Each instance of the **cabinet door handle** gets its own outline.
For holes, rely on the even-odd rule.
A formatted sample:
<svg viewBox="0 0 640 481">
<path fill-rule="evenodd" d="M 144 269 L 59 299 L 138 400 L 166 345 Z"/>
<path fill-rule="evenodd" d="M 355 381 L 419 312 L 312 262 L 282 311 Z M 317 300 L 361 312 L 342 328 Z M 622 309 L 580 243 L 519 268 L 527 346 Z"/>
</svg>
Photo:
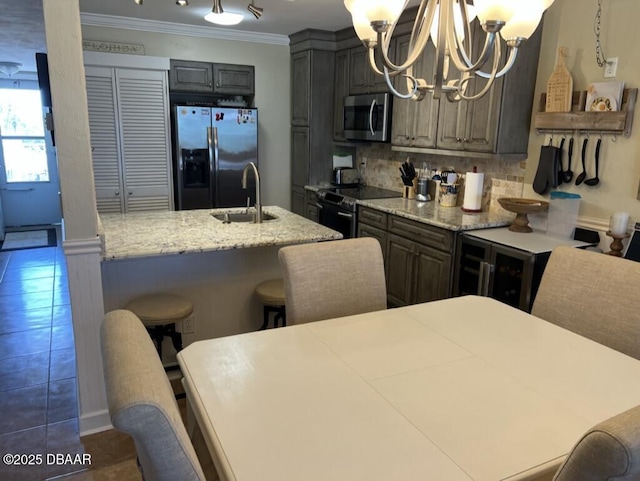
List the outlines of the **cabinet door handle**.
<svg viewBox="0 0 640 481">
<path fill-rule="evenodd" d="M 462 142 L 462 139 L 460 137 L 457 137 L 455 138 L 456 142 L 460 142 L 458 143 Z"/>
<path fill-rule="evenodd" d="M 119 196 L 120 194 L 119 190 L 118 192 L 117 190 L 115 193 L 115 196 Z"/>
<path fill-rule="evenodd" d="M 351 219 L 352 217 L 353 219 L 353 214 L 341 212 L 337 212 L 337 214 L 339 217 L 343 217 Z"/>
<path fill-rule="evenodd" d="M 463 138 L 463 142 L 466 143 L 470 140 L 467 138 Z"/>
<path fill-rule="evenodd" d="M 128 191 L 128 195 L 131 196 L 133 195 L 133 192 L 130 191 L 129 193 Z"/>
<path fill-rule="evenodd" d="M 487 262 L 484 269 L 484 273 L 485 273 L 483 281 L 483 295 L 485 296 L 489 296 L 489 286 L 492 274 L 493 274 L 495 266 Z"/>
</svg>

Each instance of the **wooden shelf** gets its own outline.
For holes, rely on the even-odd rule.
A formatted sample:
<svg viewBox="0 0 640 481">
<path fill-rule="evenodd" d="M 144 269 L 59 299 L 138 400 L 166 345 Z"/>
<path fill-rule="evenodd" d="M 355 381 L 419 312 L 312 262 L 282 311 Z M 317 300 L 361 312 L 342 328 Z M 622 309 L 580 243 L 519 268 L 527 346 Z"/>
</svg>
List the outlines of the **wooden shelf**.
<svg viewBox="0 0 640 481">
<path fill-rule="evenodd" d="M 637 88 L 624 89 L 621 110 L 611 112 L 585 112 L 586 91 L 573 92 L 571 112 L 544 112 L 546 101 L 546 93 L 542 93 L 538 110 L 534 118 L 534 126 L 539 133 L 567 131 L 582 133 L 593 132 L 597 133 L 630 136 L 632 128 L 634 111 L 638 92 Z"/>
</svg>

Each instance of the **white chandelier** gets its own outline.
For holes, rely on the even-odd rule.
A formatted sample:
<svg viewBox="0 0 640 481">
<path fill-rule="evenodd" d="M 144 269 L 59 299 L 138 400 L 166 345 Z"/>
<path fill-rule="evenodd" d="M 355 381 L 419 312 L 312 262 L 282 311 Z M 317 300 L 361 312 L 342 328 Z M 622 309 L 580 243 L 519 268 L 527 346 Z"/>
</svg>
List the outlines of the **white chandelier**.
<svg viewBox="0 0 640 481">
<path fill-rule="evenodd" d="M 496 79 L 507 73 L 514 64 L 519 48 L 535 31 L 545 10 L 552 4 L 554 0 L 473 0 L 473 6 L 470 0 L 421 0 L 412 29 L 407 58 L 401 63 L 395 64 L 390 61 L 389 47 L 395 27 L 409 0 L 343 0 L 351 15 L 356 34 L 368 49 L 370 66 L 376 73 L 385 77 L 388 87 L 395 96 L 407 99 L 422 100 L 429 91 L 438 100 L 444 93 L 449 101 L 477 100 L 488 92 Z M 436 66 L 434 79 L 415 78 L 413 74 L 413 65 L 421 55 L 430 37 L 436 48 Z M 472 52 L 471 23 L 476 15 L 485 33 L 485 41 L 481 52 Z M 482 77 L 488 80 L 481 90 L 471 94 L 466 90 L 473 77 Z M 407 93 L 403 93 L 394 88 L 391 77 L 399 74 L 406 76 Z M 504 40 L 509 50 L 505 62 L 501 63 L 502 47 L 498 32 Z M 457 78 L 449 78 L 449 65 L 451 61 L 459 73 Z M 380 68 L 376 63 L 376 48 L 382 63 Z M 486 66 L 491 69 L 482 70 Z"/>
</svg>

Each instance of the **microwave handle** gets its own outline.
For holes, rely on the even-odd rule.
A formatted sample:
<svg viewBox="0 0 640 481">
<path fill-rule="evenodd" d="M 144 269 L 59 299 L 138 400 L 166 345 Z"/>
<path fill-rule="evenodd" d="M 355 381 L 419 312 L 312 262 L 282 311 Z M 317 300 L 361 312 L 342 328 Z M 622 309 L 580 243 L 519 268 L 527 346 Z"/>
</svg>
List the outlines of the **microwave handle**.
<svg viewBox="0 0 640 481">
<path fill-rule="evenodd" d="M 373 122 L 373 113 L 377 103 L 376 99 L 373 99 L 371 103 L 369 115 L 369 128 L 371 135 L 375 136 L 375 132 Z"/>
</svg>

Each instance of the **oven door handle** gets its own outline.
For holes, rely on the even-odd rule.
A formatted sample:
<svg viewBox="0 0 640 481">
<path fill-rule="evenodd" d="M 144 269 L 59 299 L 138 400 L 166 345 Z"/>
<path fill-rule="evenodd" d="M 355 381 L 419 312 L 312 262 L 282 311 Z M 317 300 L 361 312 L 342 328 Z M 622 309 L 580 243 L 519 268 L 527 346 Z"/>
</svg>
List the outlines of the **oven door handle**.
<svg viewBox="0 0 640 481">
<path fill-rule="evenodd" d="M 353 214 L 352 213 L 338 212 L 337 213 L 338 216 L 347 218 L 351 219 L 353 218 Z"/>
<path fill-rule="evenodd" d="M 369 129 L 372 136 L 375 136 L 375 132 L 373 122 L 373 113 L 377 103 L 377 99 L 373 99 L 371 103 L 369 115 Z"/>
<path fill-rule="evenodd" d="M 315 204 L 318 209 L 323 209 L 324 207 L 323 205 L 317 202 Z"/>
</svg>

